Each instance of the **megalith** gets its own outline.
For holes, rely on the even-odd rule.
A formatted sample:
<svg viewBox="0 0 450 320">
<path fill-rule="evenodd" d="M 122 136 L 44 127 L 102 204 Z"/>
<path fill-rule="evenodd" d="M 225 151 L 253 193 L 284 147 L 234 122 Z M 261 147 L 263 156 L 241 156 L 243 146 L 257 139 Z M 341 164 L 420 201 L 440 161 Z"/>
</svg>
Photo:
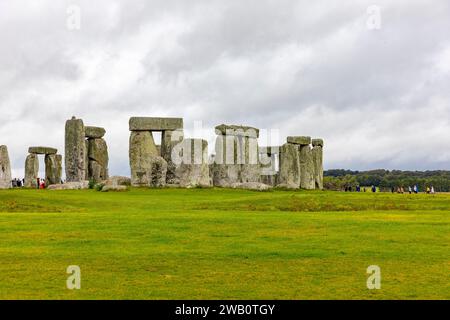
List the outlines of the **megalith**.
<svg viewBox="0 0 450 320">
<path fill-rule="evenodd" d="M 37 188 L 37 181 L 39 170 L 39 162 L 37 154 L 32 153 L 27 156 L 25 163 L 25 178 L 24 187 L 31 188 Z"/>
<path fill-rule="evenodd" d="M 129 150 L 132 186 L 151 186 L 158 187 L 165 186 L 167 183 L 172 184 L 179 183 L 179 179 L 177 176 L 177 168 L 172 158 L 172 152 L 174 148 L 183 138 L 183 119 L 179 118 L 131 117 L 129 123 L 129 128 L 131 132 Z M 156 146 L 153 136 L 153 132 L 162 132 L 161 139 L 161 146 Z"/>
<path fill-rule="evenodd" d="M 323 149 L 324 143 L 322 139 L 313 139 L 312 142 L 313 149 L 312 150 L 314 166 L 314 172 L 315 188 L 321 190 L 323 189 Z"/>
<path fill-rule="evenodd" d="M 301 174 L 299 147 L 298 145 L 290 143 L 283 144 L 280 149 L 279 160 L 279 186 L 285 187 L 291 189 L 297 189 L 300 187 L 301 179 Z"/>
<path fill-rule="evenodd" d="M 260 162 L 261 174 L 261 182 L 270 186 L 277 186 L 278 182 L 277 160 L 279 159 L 279 151 L 280 147 L 276 146 L 269 146 L 267 147 L 259 147 Z"/>
<path fill-rule="evenodd" d="M 216 127 L 215 131 L 217 135 L 215 149 L 216 153 L 214 163 L 212 166 L 214 186 L 228 187 L 236 183 L 260 182 L 260 176 L 261 174 L 259 160 L 258 145 L 259 129 L 247 126 L 229 125 L 222 124 Z"/>
<path fill-rule="evenodd" d="M 47 186 L 61 183 L 62 171 L 62 156 L 57 154 L 46 154 L 44 159 L 45 165 L 45 178 L 46 184 Z"/>
<path fill-rule="evenodd" d="M 85 138 L 85 128 L 82 120 L 72 117 L 72 119 L 66 121 L 65 130 L 65 169 L 67 182 L 80 182 L 85 180 L 86 176 L 86 168 L 87 164 L 85 163 L 86 159 L 85 155 L 86 151 Z"/>
<path fill-rule="evenodd" d="M 207 187 L 211 186 L 211 181 L 209 172 L 208 155 L 208 144 L 206 140 L 198 139 L 185 139 L 182 143 L 182 162 L 178 168 L 179 172 L 180 186 L 188 188 L 199 187 Z"/>
<path fill-rule="evenodd" d="M 0 189 L 6 189 L 11 188 L 11 183 L 12 179 L 11 174 L 11 168 L 9 156 L 7 146 L 1 144 L 0 149 Z"/>
<path fill-rule="evenodd" d="M 86 167 L 85 174 L 85 179 L 96 182 L 107 180 L 109 174 L 108 169 L 109 159 L 107 143 L 103 137 L 106 133 L 106 130 L 104 128 L 92 126 L 85 126 L 85 163 Z"/>
</svg>

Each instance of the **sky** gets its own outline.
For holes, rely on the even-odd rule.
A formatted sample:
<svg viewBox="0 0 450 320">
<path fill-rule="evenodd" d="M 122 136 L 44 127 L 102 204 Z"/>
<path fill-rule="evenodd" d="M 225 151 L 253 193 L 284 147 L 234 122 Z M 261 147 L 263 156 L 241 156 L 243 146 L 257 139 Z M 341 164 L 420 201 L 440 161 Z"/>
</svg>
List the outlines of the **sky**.
<svg viewBox="0 0 450 320">
<path fill-rule="evenodd" d="M 131 116 L 183 117 L 186 137 L 208 139 L 213 154 L 214 126 L 224 123 L 253 126 L 262 129 L 259 145 L 283 144 L 287 135 L 304 135 L 325 139 L 324 158 L 326 169 L 339 168 L 358 170 L 376 169 L 429 170 L 450 168 L 450 1 L 398 0 L 394 1 L 210 0 L 199 1 L 103 0 L 90 1 L 38 0 L 0 0 L 0 143 L 8 146 L 14 177 L 23 177 L 24 163 L 29 146 L 54 146 L 64 155 L 64 124 L 73 116 L 83 119 L 85 124 L 105 127 L 110 158 L 110 175 L 129 175 L 128 144 L 128 121 Z"/>
</svg>

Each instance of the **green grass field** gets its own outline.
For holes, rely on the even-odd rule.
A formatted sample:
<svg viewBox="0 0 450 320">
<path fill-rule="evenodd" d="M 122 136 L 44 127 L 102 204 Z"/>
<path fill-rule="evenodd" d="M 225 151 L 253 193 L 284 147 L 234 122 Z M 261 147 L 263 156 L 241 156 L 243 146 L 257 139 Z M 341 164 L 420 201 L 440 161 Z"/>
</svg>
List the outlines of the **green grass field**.
<svg viewBox="0 0 450 320">
<path fill-rule="evenodd" d="M 102 193 L 91 190 L 79 191 L 14 190 L 0 191 L 0 299 L 450 299 L 450 195 L 414 195 L 289 191 L 257 192 L 220 189 L 160 189 L 134 189 L 123 193 Z M 81 290 L 67 290 L 66 285 L 66 267 L 77 264 L 81 269 Z M 368 265 L 381 266 L 381 290 L 367 290 Z"/>
</svg>

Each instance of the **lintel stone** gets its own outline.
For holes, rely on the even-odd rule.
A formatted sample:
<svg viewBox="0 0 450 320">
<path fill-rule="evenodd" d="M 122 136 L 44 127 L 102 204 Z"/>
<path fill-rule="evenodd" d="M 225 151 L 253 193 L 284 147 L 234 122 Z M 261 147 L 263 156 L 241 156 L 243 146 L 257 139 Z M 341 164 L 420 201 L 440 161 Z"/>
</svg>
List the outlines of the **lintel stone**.
<svg viewBox="0 0 450 320">
<path fill-rule="evenodd" d="M 183 118 L 167 118 L 145 117 L 131 117 L 129 121 L 129 131 L 161 131 L 183 129 Z"/>
<path fill-rule="evenodd" d="M 287 137 L 287 143 L 302 145 L 307 145 L 311 144 L 312 138 L 308 136 L 291 136 Z"/>
<path fill-rule="evenodd" d="M 29 147 L 28 152 L 31 154 L 37 154 L 48 155 L 55 154 L 57 153 L 57 149 L 49 147 L 38 146 L 36 147 Z"/>
<path fill-rule="evenodd" d="M 85 137 L 94 139 L 101 138 L 105 135 L 106 131 L 104 128 L 91 126 L 85 126 Z"/>
<path fill-rule="evenodd" d="M 222 124 L 217 126 L 216 125 L 215 130 L 217 135 L 225 135 L 240 136 L 244 136 L 248 137 L 257 138 L 259 137 L 259 129 L 252 127 L 246 126 L 232 125 L 228 125 Z"/>
<path fill-rule="evenodd" d="M 322 147 L 324 146 L 324 142 L 323 139 L 312 139 L 312 145 L 314 146 L 318 146 Z"/>
</svg>

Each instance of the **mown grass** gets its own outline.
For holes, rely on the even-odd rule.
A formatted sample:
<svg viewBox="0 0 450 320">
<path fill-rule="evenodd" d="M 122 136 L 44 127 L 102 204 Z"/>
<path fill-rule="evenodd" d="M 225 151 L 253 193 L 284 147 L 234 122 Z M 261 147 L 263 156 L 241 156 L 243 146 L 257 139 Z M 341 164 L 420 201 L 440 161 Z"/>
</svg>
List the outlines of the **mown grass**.
<svg viewBox="0 0 450 320">
<path fill-rule="evenodd" d="M 260 192 L 220 189 L 157 189 L 133 189 L 123 193 L 101 193 L 90 190 L 80 191 L 13 190 L 0 191 L 0 299 L 314 299 L 450 299 L 450 195 L 406 195 L 388 194 L 284 191 Z M 66 289 L 66 267 L 79 264 L 82 274 L 82 289 L 73 291 Z M 366 286 L 366 268 L 373 264 L 381 266 L 382 290 L 368 290 Z"/>
</svg>

